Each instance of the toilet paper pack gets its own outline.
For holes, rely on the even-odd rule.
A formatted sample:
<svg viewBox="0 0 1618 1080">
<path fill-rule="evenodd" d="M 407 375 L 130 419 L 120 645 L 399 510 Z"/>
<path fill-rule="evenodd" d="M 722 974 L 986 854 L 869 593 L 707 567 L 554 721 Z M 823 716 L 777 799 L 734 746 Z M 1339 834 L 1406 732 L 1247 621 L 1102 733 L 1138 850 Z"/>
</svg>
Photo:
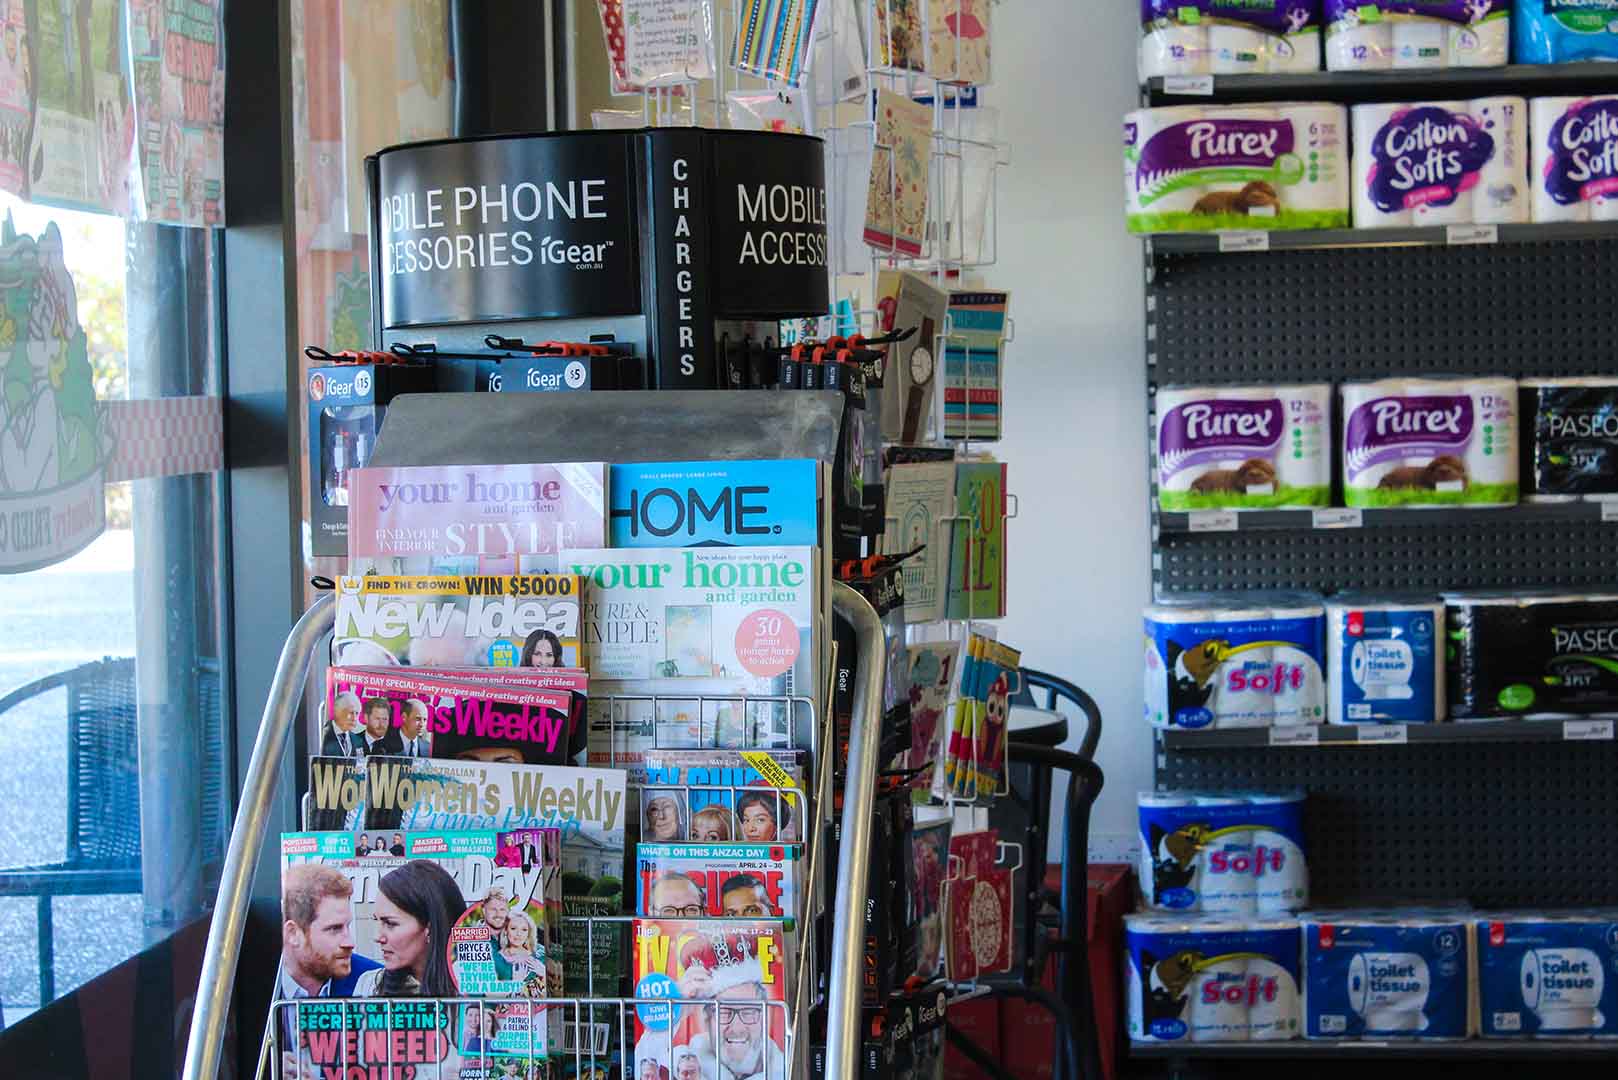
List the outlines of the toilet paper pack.
<svg viewBox="0 0 1618 1080">
<path fill-rule="evenodd" d="M 1492 719 L 1516 717 L 1556 717 L 1618 713 L 1618 595 L 1598 593 L 1539 593 L 1505 594 L 1488 591 L 1445 593 L 1446 614 L 1448 715 L 1455 720 Z"/>
<path fill-rule="evenodd" d="M 1273 795 L 1211 795 L 1144 791 L 1138 798 L 1141 851 L 1139 871 L 1143 900 L 1149 907 L 1163 911 L 1241 916 L 1274 915 L 1295 911 L 1308 903 L 1308 872 L 1302 825 L 1303 794 L 1297 791 Z"/>
<path fill-rule="evenodd" d="M 1330 497 L 1330 387 L 1328 383 L 1258 387 L 1165 387 L 1156 393 L 1158 488 L 1159 505 L 1165 510 L 1236 509 L 1326 506 Z"/>
<path fill-rule="evenodd" d="M 1297 1039 L 1301 1025 L 1299 994 L 1299 933 L 1296 921 L 1288 918 L 1248 919 L 1189 919 L 1137 914 L 1125 916 L 1128 988 L 1127 1025 L 1131 1040 L 1150 1042 L 1233 1042 Z"/>
<path fill-rule="evenodd" d="M 1528 220 L 1530 203 L 1528 176 L 1528 105 L 1524 98 L 1498 97 L 1466 102 L 1449 101 L 1360 105 L 1352 108 L 1353 142 L 1354 224 L 1359 228 L 1522 222 Z"/>
<path fill-rule="evenodd" d="M 1481 1032 L 1487 1038 L 1618 1038 L 1618 911 L 1608 910 L 1480 913 L 1475 917 Z"/>
<path fill-rule="evenodd" d="M 1544 64 L 1618 59 L 1618 6 L 1610 0 L 1515 0 L 1512 13 L 1512 45 L 1515 62 L 1525 64 Z"/>
<path fill-rule="evenodd" d="M 1519 411 L 1522 421 L 1522 448 L 1519 472 L 1525 501 L 1567 501 L 1579 498 L 1618 498 L 1618 377 L 1577 377 L 1558 379 L 1523 380 L 1520 384 Z"/>
<path fill-rule="evenodd" d="M 1325 0 L 1326 61 L 1329 70 L 1437 69 L 1455 67 L 1503 66 L 1508 62 L 1511 31 L 1511 0 Z"/>
<path fill-rule="evenodd" d="M 1246 0 L 1236 5 L 1227 0 L 1141 0 L 1142 34 L 1139 55 L 1139 73 L 1142 80 L 1158 76 L 1285 73 L 1318 71 L 1321 67 L 1320 0 Z"/>
<path fill-rule="evenodd" d="M 1532 99 L 1530 106 L 1532 133 L 1532 221 L 1545 222 L 1618 220 L 1618 96 L 1582 98 L 1558 97 Z"/>
<path fill-rule="evenodd" d="M 1313 103 L 1281 103 L 1259 106 L 1186 106 L 1138 110 L 1127 115 L 1123 128 L 1127 228 L 1138 233 L 1232 229 L 1288 230 L 1345 227 L 1349 221 L 1348 119 L 1344 106 Z"/>
<path fill-rule="evenodd" d="M 1363 1038 L 1464 1039 L 1470 1034 L 1470 991 L 1472 976 L 1469 921 L 1463 909 L 1447 907 L 1306 912 L 1299 916 L 1303 947 L 1304 1031 L 1307 1038 L 1348 1039 Z"/>
<path fill-rule="evenodd" d="M 1260 727 L 1323 723 L 1325 718 L 1324 610 L 1317 596 L 1260 593 L 1236 596 L 1188 595 L 1144 608 L 1145 717 L 1153 727 L 1203 728 Z"/>
<path fill-rule="evenodd" d="M 1457 379 L 1390 379 L 1364 383 L 1348 383 L 1341 386 L 1343 423 L 1342 474 L 1345 504 L 1352 507 L 1423 506 L 1506 506 L 1518 501 L 1517 388 L 1514 379 L 1477 377 Z"/>
<path fill-rule="evenodd" d="M 1326 604 L 1328 717 L 1331 724 L 1396 724 L 1433 723 L 1445 716 L 1444 604 L 1439 598 L 1339 594 Z"/>
</svg>

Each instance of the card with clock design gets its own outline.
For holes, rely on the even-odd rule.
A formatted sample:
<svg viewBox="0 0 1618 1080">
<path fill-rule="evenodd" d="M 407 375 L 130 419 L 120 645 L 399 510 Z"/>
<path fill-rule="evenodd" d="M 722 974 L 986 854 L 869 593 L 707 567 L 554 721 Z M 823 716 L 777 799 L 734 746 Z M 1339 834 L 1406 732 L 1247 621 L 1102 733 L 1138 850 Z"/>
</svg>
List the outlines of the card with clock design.
<svg viewBox="0 0 1618 1080">
<path fill-rule="evenodd" d="M 948 310 L 949 295 L 921 274 L 906 270 L 898 275 L 897 291 L 894 297 L 892 326 L 897 332 L 912 328 L 916 331 L 904 340 L 888 346 L 881 392 L 881 433 L 884 441 L 912 444 L 926 438 L 928 417 L 932 414 L 935 388 L 941 377 L 938 347 Z"/>
<path fill-rule="evenodd" d="M 876 93 L 875 146 L 873 150 L 863 235 L 866 244 L 890 255 L 920 257 L 924 237 L 930 168 L 932 107 L 884 89 Z"/>
</svg>

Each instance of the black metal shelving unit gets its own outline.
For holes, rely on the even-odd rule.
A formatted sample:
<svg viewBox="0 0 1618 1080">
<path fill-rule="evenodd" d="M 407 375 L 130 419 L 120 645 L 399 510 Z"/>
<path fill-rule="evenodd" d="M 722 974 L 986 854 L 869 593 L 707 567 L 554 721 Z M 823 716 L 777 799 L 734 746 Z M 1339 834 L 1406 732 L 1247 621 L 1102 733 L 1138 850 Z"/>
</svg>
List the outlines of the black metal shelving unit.
<svg viewBox="0 0 1618 1080">
<path fill-rule="evenodd" d="M 1225 251 L 1215 234 L 1157 236 L 1146 238 L 1145 353 L 1149 399 L 1158 386 L 1264 384 L 1478 374 L 1530 377 L 1618 372 L 1609 314 L 1618 302 L 1618 224 L 1500 226 L 1487 243 L 1453 242 L 1448 229 L 1344 230 L 1268 234 L 1266 251 Z M 1325 726 L 1308 735 L 1276 729 L 1158 732 L 1153 735 L 1156 781 L 1162 789 L 1305 790 L 1313 902 L 1322 905 L 1465 898 L 1481 907 L 1618 905 L 1618 746 L 1609 721 L 1536 719 L 1408 726 L 1397 731 Z M 1319 591 L 1618 586 L 1618 509 L 1595 502 L 1528 504 L 1499 509 L 1406 509 L 1245 511 L 1233 515 L 1157 512 L 1153 485 L 1153 582 L 1159 594 L 1268 588 Z M 1168 93 L 1160 78 L 1142 89 L 1146 105 L 1293 100 L 1356 102 L 1618 92 L 1618 65 L 1577 64 L 1432 72 L 1216 77 L 1191 97 Z M 1473 1040 L 1464 1042 L 1313 1042 L 1133 1045 L 1132 1056 L 1194 1065 L 1201 1061 L 1375 1058 L 1470 1061 L 1618 1057 L 1618 1043 Z"/>
</svg>

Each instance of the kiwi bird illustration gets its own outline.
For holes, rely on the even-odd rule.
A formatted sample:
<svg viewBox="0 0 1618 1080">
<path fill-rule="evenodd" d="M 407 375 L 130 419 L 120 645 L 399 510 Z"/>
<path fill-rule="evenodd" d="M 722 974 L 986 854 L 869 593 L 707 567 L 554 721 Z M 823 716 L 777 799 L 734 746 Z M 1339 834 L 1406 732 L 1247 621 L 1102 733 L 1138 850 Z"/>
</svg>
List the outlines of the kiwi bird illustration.
<svg viewBox="0 0 1618 1080">
<path fill-rule="evenodd" d="M 1143 1013 L 1148 1031 L 1156 1020 L 1179 1020 L 1185 1008 L 1190 982 L 1205 963 L 1202 954 L 1189 950 L 1182 950 L 1159 960 L 1150 953 L 1143 950 L 1141 956 L 1145 976 L 1142 981 Z"/>
<path fill-rule="evenodd" d="M 1153 824 L 1149 832 L 1150 851 L 1153 864 L 1153 904 L 1161 904 L 1164 892 L 1169 889 L 1182 889 L 1189 886 L 1195 874 L 1197 858 L 1211 831 L 1208 826 L 1200 824 L 1188 824 L 1168 833 L 1160 826 Z"/>
</svg>

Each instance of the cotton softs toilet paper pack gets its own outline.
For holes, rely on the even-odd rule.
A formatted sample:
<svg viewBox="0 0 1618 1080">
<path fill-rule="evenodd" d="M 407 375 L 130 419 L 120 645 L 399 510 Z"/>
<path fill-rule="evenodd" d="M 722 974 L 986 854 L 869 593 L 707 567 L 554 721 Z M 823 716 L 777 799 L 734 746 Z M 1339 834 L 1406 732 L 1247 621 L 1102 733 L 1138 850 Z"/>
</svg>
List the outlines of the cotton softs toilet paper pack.
<svg viewBox="0 0 1618 1080">
<path fill-rule="evenodd" d="M 1597 593 L 1542 593 L 1504 594 L 1485 591 L 1446 593 L 1447 675 L 1448 716 L 1454 720 L 1494 719 L 1533 716 L 1572 716 L 1618 712 L 1618 595 Z"/>
<path fill-rule="evenodd" d="M 1324 723 L 1325 715 L 1324 609 L 1317 596 L 1257 593 L 1236 595 L 1189 594 L 1144 608 L 1145 717 L 1153 727 L 1204 728 L 1261 727 Z"/>
<path fill-rule="evenodd" d="M 1528 104 L 1522 97 L 1495 97 L 1466 102 L 1450 101 L 1361 105 L 1352 108 L 1354 226 L 1368 228 L 1485 223 L 1520 223 L 1528 220 L 1531 202 L 1528 177 Z"/>
<path fill-rule="evenodd" d="M 1139 72 L 1142 79 L 1164 76 L 1313 72 L 1321 69 L 1320 0 L 1145 0 L 1141 0 L 1142 35 L 1139 52 Z"/>
<path fill-rule="evenodd" d="M 1326 56 L 1328 70 L 1351 71 L 1501 66 L 1508 62 L 1512 0 L 1325 0 Z"/>
<path fill-rule="evenodd" d="M 1231 387 L 1165 387 L 1156 393 L 1158 501 L 1164 511 L 1326 506 L 1330 497 L 1330 412 L 1332 393 L 1329 383 L 1298 385 Z"/>
<path fill-rule="evenodd" d="M 1478 913 L 1474 921 L 1477 946 L 1481 1034 L 1485 1037 L 1516 1038 L 1618 1038 L 1618 910 Z"/>
<path fill-rule="evenodd" d="M 1524 64 L 1545 64 L 1597 60 L 1618 60 L 1618 0 L 1515 0 L 1512 13 L 1513 54 L 1516 62 Z"/>
<path fill-rule="evenodd" d="M 1156 910 L 1235 916 L 1274 915 L 1296 910 L 1308 903 L 1308 870 L 1303 838 L 1303 793 L 1255 794 L 1144 792 L 1137 797 L 1141 850 L 1139 871 L 1143 900 Z"/>
<path fill-rule="evenodd" d="M 1517 388 L 1514 379 L 1480 377 L 1457 379 L 1389 379 L 1341 386 L 1343 426 L 1342 473 L 1345 504 L 1352 507 L 1420 506 L 1507 506 L 1518 501 Z"/>
<path fill-rule="evenodd" d="M 1127 227 L 1138 233 L 1232 229 L 1288 230 L 1345 227 L 1349 219 L 1349 137 L 1347 109 L 1335 104 L 1279 103 L 1259 106 L 1186 106 L 1138 110 L 1126 115 L 1123 132 Z"/>
<path fill-rule="evenodd" d="M 1438 597 L 1339 594 L 1326 603 L 1328 721 L 1333 724 L 1412 724 L 1437 722 L 1445 717 L 1445 661 L 1444 604 Z"/>
<path fill-rule="evenodd" d="M 1618 96 L 1582 98 L 1560 97 L 1531 99 L 1530 107 L 1532 131 L 1531 192 L 1532 221 L 1539 223 L 1618 220 Z"/>
<path fill-rule="evenodd" d="M 1519 472 L 1524 500 L 1541 502 L 1571 501 L 1582 498 L 1605 499 L 1618 498 L 1618 377 L 1578 377 L 1521 381 L 1519 399 L 1522 434 Z"/>
<path fill-rule="evenodd" d="M 1470 1034 L 1470 988 L 1472 973 L 1469 939 L 1470 924 L 1464 909 L 1440 907 L 1379 910 L 1316 911 L 1300 914 L 1304 977 L 1304 1033 L 1307 1038 L 1363 1038 L 1464 1039 Z"/>
<path fill-rule="evenodd" d="M 1125 917 L 1127 962 L 1128 1030 L 1131 1040 L 1150 1042 L 1228 1042 L 1273 1041 L 1297 1038 L 1301 1027 L 1299 992 L 1299 933 L 1296 921 L 1289 918 L 1234 919 L 1218 918 L 1188 919 L 1135 913 Z"/>
</svg>

